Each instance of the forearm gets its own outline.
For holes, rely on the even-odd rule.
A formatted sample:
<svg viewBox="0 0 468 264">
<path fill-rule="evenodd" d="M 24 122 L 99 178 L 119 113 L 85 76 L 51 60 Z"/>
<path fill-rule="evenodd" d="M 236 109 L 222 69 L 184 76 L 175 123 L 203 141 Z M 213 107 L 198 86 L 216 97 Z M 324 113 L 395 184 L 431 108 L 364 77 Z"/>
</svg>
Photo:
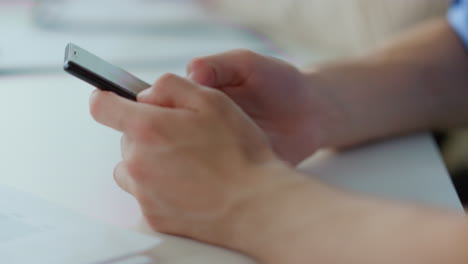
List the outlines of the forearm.
<svg viewBox="0 0 468 264">
<path fill-rule="evenodd" d="M 333 189 L 314 180 L 308 180 L 304 178 L 304 182 L 295 179 L 289 187 L 270 193 L 262 193 L 257 199 L 243 207 L 231 218 L 234 237 L 227 246 L 253 256 L 262 263 L 267 264 L 296 263 L 294 264 L 310 263 L 389 264 L 393 263 L 412 264 L 437 264 L 441 263 L 462 264 L 468 263 L 468 226 L 464 215 L 395 204 L 353 195 Z M 286 172 L 291 178 L 302 177 L 293 171 Z"/>
<path fill-rule="evenodd" d="M 441 19 L 425 25 L 411 32 L 385 47 L 366 56 L 344 62 L 324 65 L 305 71 L 310 87 L 325 87 L 340 110 L 340 118 L 324 126 L 326 137 L 321 146 L 344 146 L 393 135 L 416 131 L 448 128 L 468 124 L 468 56 L 460 41 L 446 21 Z"/>
</svg>

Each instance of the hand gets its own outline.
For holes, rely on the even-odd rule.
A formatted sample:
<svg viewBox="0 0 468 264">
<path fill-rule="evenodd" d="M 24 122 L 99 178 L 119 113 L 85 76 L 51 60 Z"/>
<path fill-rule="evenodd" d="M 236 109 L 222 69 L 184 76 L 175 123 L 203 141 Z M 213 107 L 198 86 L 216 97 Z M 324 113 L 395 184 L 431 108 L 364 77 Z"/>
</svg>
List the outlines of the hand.
<svg viewBox="0 0 468 264">
<path fill-rule="evenodd" d="M 122 145 L 123 161 L 116 166 L 114 177 L 118 184 L 136 197 L 148 222 L 157 231 L 188 237 L 241 251 L 267 264 L 290 263 L 466 263 L 467 226 L 464 217 L 428 210 L 402 206 L 370 199 L 365 199 L 336 190 L 302 176 L 277 159 L 260 129 L 224 94 L 214 89 L 210 89 L 173 75 L 166 75 L 138 97 L 138 102 L 129 101 L 110 92 L 95 91 L 91 98 L 91 113 L 98 122 L 123 132 Z"/>
<path fill-rule="evenodd" d="M 266 133 L 277 154 L 286 161 L 296 164 L 314 152 L 318 148 L 323 146 L 327 133 L 340 117 L 339 107 L 335 107 L 329 93 L 324 87 L 318 86 L 312 87 L 304 75 L 297 69 L 291 65 L 277 59 L 256 54 L 252 52 L 243 50 L 237 50 L 216 55 L 193 59 L 187 67 L 187 73 L 190 79 L 203 85 L 221 90 L 240 106 Z"/>
<path fill-rule="evenodd" d="M 270 192 L 292 180 L 287 177 L 275 177 L 268 171 L 289 169 L 274 155 L 263 133 L 228 97 L 219 91 L 198 85 L 181 77 L 169 74 L 164 76 L 151 87 L 138 96 L 138 103 L 120 97 L 110 92 L 95 91 L 91 98 L 91 113 L 97 121 L 124 133 L 122 140 L 122 149 L 123 161 L 116 166 L 114 176 L 117 183 L 125 190 L 134 195 L 140 204 L 144 215 L 153 228 L 162 232 L 190 237 L 206 242 L 220 244 L 230 239 L 229 223 L 239 209 L 264 192 Z M 222 245 L 230 246 L 227 242 Z"/>
</svg>

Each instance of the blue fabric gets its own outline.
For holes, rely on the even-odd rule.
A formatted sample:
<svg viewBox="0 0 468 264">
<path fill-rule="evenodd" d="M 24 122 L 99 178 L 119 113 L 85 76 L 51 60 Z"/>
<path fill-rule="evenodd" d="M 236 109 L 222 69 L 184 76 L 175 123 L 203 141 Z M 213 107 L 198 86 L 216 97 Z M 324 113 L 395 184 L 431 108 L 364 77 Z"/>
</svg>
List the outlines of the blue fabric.
<svg viewBox="0 0 468 264">
<path fill-rule="evenodd" d="M 458 34 L 465 45 L 466 48 L 468 48 L 468 0 L 456 0 L 451 7 L 448 12 L 448 20 L 451 25 Z"/>
</svg>

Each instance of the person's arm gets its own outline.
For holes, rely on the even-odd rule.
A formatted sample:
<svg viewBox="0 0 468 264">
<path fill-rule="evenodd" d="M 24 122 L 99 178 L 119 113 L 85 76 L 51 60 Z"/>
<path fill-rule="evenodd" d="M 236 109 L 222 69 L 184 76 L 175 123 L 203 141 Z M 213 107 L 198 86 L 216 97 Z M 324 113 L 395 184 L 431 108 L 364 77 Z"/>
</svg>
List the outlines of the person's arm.
<svg viewBox="0 0 468 264">
<path fill-rule="evenodd" d="M 310 88 L 323 87 L 330 89 L 330 93 L 337 106 L 342 107 L 342 118 L 340 122 L 335 122 L 328 127 L 322 146 L 333 147 L 352 145 L 366 141 L 415 131 L 444 129 L 459 126 L 468 125 L 468 54 L 461 41 L 444 18 L 419 27 L 384 47 L 363 57 L 341 62 L 319 66 L 313 69 L 304 71 L 308 78 Z"/>
<path fill-rule="evenodd" d="M 428 34 L 416 35 L 377 54 L 356 62 L 324 67 L 307 74 L 307 80 L 294 68 L 281 62 L 243 51 L 193 61 L 189 69 L 193 80 L 221 89 L 224 93 L 173 75 L 165 75 L 149 89 L 139 94 L 137 103 L 108 92 L 96 91 L 91 98 L 91 113 L 97 121 L 124 133 L 122 141 L 122 160 L 116 167 L 114 176 L 118 184 L 138 200 L 144 215 L 154 229 L 163 232 L 192 238 L 243 252 L 266 264 L 296 263 L 410 264 L 468 264 L 468 224 L 465 215 L 382 201 L 344 192 L 303 176 L 281 161 L 271 148 L 271 141 L 279 154 L 296 161 L 318 142 L 304 143 L 305 139 L 326 128 L 321 134 L 329 137 L 318 137 L 323 145 L 340 146 L 415 130 L 461 125 L 467 121 L 465 55 L 455 36 L 443 21 L 427 28 Z M 237 105 L 225 95 L 236 98 Z"/>
<path fill-rule="evenodd" d="M 442 263 L 459 264 L 468 264 L 468 223 L 465 215 L 414 206 L 410 206 L 364 197 L 327 186 L 314 179 L 308 178 L 288 166 L 275 155 L 261 130 L 229 98 L 219 91 L 198 85 L 176 75 L 165 75 L 150 88 L 139 94 L 137 103 L 108 92 L 96 91 L 91 98 L 91 113 L 97 121 L 124 133 L 122 140 L 122 161 L 115 167 L 114 176 L 120 187 L 134 195 L 151 227 L 158 231 L 191 238 L 236 250 L 253 257 L 263 264 L 347 263 L 352 264 L 438 264 Z"/>
<path fill-rule="evenodd" d="M 285 62 L 248 51 L 239 50 L 193 59 L 188 66 L 188 72 L 191 79 L 203 85 L 220 89 L 239 105 L 266 133 L 277 154 L 284 159 L 295 165 L 319 148 L 347 146 L 405 133 L 466 125 L 468 121 L 468 55 L 457 36 L 444 18 L 417 28 L 384 47 L 365 56 L 300 70 Z"/>
<path fill-rule="evenodd" d="M 232 228 L 231 233 L 235 239 L 223 245 L 255 257 L 261 264 L 281 264 L 285 263 L 304 264 L 314 263 L 381 264 L 439 264 L 443 263 L 464 264 L 468 263 L 468 221 L 463 213 L 457 214 L 425 208 L 388 202 L 368 197 L 361 197 L 329 188 L 311 179 L 309 182 L 262 196 L 248 204 L 232 218 L 228 225 Z M 298 176 L 294 171 L 283 171 L 282 176 L 294 178 Z M 271 178 L 275 174 L 265 171 Z"/>
</svg>

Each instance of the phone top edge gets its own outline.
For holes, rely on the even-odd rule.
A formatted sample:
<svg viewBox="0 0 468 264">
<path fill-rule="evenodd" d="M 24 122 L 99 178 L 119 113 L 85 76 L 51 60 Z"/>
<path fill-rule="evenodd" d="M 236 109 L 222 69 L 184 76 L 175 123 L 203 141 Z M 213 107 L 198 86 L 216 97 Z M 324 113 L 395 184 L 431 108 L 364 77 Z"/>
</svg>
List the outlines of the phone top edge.
<svg viewBox="0 0 468 264">
<path fill-rule="evenodd" d="M 71 55 L 72 54 L 74 54 L 70 51 L 73 49 L 74 44 L 70 43 L 68 43 L 65 50 L 65 60 L 66 60 L 70 59 Z"/>
<path fill-rule="evenodd" d="M 64 63 L 65 65 L 68 61 L 69 53 L 69 45 L 71 44 L 68 44 L 65 49 Z"/>
<path fill-rule="evenodd" d="M 72 58 L 71 58 L 73 53 L 72 51 L 75 45 L 72 43 L 68 43 L 65 49 L 64 64 L 63 66 L 64 70 L 68 70 L 70 67 L 70 63 Z"/>
</svg>

